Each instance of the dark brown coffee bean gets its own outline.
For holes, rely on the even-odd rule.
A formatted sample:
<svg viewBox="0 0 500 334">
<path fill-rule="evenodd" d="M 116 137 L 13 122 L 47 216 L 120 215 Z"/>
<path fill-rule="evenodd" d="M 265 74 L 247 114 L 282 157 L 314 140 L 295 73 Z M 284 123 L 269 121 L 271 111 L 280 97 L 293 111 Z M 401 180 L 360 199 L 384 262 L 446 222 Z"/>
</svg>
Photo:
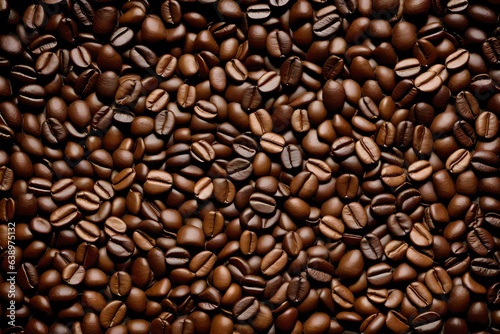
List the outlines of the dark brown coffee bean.
<svg viewBox="0 0 500 334">
<path fill-rule="evenodd" d="M 334 157 L 344 158 L 347 157 L 353 153 L 354 153 L 355 149 L 355 142 L 352 138 L 345 136 L 336 139 L 333 143 L 331 147 L 331 152 Z"/>
<path fill-rule="evenodd" d="M 453 134 L 458 143 L 462 146 L 467 148 L 471 147 L 475 144 L 476 140 L 476 134 L 474 130 L 470 124 L 462 120 L 463 121 L 458 121 L 454 124 L 453 129 Z"/>
<path fill-rule="evenodd" d="M 406 106 L 414 100 L 417 94 L 417 89 L 413 81 L 409 79 L 404 79 L 398 83 L 394 89 L 391 96 L 397 106 L 402 107 Z"/>
<path fill-rule="evenodd" d="M 369 233 L 362 238 L 360 244 L 360 248 L 363 254 L 367 259 L 372 260 L 380 260 L 384 254 L 384 250 L 381 243 L 379 238 L 375 234 Z"/>
<path fill-rule="evenodd" d="M 396 199 L 393 195 L 389 194 L 381 194 L 374 197 L 373 196 L 370 206 L 373 212 L 378 215 L 383 215 L 381 216 L 387 215 L 387 216 L 395 213 L 396 211 Z"/>
<path fill-rule="evenodd" d="M 415 305 L 422 308 L 429 306 L 431 303 L 433 298 L 431 294 L 427 288 L 422 283 L 418 282 L 413 282 L 407 287 L 406 291 L 408 299 Z"/>
<path fill-rule="evenodd" d="M 125 189 L 129 187 L 134 181 L 136 176 L 136 171 L 132 168 L 127 168 L 125 169 L 124 169 L 113 177 L 112 182 L 113 187 L 115 191 L 120 191 Z"/>
<path fill-rule="evenodd" d="M 73 301 L 76 297 L 77 299 L 78 294 L 77 290 L 72 287 L 66 285 L 58 284 L 60 285 L 56 285 L 50 289 L 49 296 L 50 301 L 55 302 L 68 302 Z"/>
<path fill-rule="evenodd" d="M 422 92 L 429 93 L 434 92 L 441 88 L 443 81 L 442 83 L 442 78 L 436 72 L 432 71 L 428 71 L 421 74 L 415 78 L 415 86 L 418 90 Z"/>
<path fill-rule="evenodd" d="M 302 73 L 302 63 L 299 57 L 295 56 L 291 56 L 281 65 L 280 72 L 281 84 L 286 87 L 295 87 L 299 84 Z"/>
<path fill-rule="evenodd" d="M 339 15 L 332 13 L 325 13 L 323 16 L 322 13 L 317 13 L 318 19 L 313 26 L 313 30 L 314 34 L 320 37 L 330 37 L 334 35 L 340 28 L 342 21 Z"/>
<path fill-rule="evenodd" d="M 94 224 L 84 220 L 81 220 L 75 227 L 75 233 L 83 240 L 90 243 L 94 242 L 98 240 L 100 236 L 100 229 Z"/>
<path fill-rule="evenodd" d="M 76 193 L 75 199 L 75 203 L 80 210 L 88 212 L 94 212 L 98 210 L 101 203 L 100 198 L 95 194 L 89 191 L 80 191 Z"/>
<path fill-rule="evenodd" d="M 150 170 L 146 177 L 146 181 L 144 184 L 144 190 L 146 193 L 154 195 L 166 192 L 171 189 L 173 181 L 172 177 L 170 173 L 156 170 Z"/>
<path fill-rule="evenodd" d="M 335 302 L 336 303 L 340 306 L 345 309 L 351 309 L 354 304 L 354 296 L 350 290 L 339 282 L 337 279 L 331 280 L 332 297 Z"/>
<path fill-rule="evenodd" d="M 306 298 L 309 293 L 310 289 L 310 284 L 308 280 L 302 277 L 294 277 L 290 282 L 286 291 L 287 297 L 291 302 L 300 303 Z"/>
<path fill-rule="evenodd" d="M 464 49 L 458 49 L 458 50 L 448 56 L 445 61 L 446 68 L 451 71 L 458 70 L 462 68 L 467 65 L 470 56 L 468 51 Z"/>
<path fill-rule="evenodd" d="M 380 150 L 375 142 L 369 137 L 363 137 L 358 141 L 356 142 L 355 147 L 356 153 L 358 157 L 363 163 L 368 164 L 372 164 L 376 162 L 380 159 L 381 155 Z"/>
<path fill-rule="evenodd" d="M 77 206 L 73 204 L 67 204 L 57 209 L 57 210 L 52 213 L 49 220 L 52 225 L 59 228 L 67 226 L 75 222 L 81 218 L 81 214 L 78 210 Z"/>
<path fill-rule="evenodd" d="M 107 251 L 114 256 L 122 260 L 126 259 L 132 256 L 132 255 L 135 250 L 135 246 L 133 240 L 126 236 L 119 234 L 111 236 L 106 245 Z"/>
<path fill-rule="evenodd" d="M 342 212 L 342 218 L 344 222 L 347 227 L 354 230 L 361 229 L 367 224 L 368 219 L 365 211 L 361 204 L 357 203 L 358 202 L 354 202 L 348 204 L 343 207 Z"/>
<path fill-rule="evenodd" d="M 452 282 L 450 277 L 444 269 L 440 267 L 436 267 L 426 272 L 425 277 L 425 283 L 428 288 L 432 292 L 436 294 L 446 294 L 450 292 L 452 288 Z"/>
<path fill-rule="evenodd" d="M 353 199 L 357 197 L 359 189 L 359 179 L 355 175 L 351 174 L 342 174 L 337 180 L 335 187 L 337 193 L 339 197 L 347 199 Z"/>
<path fill-rule="evenodd" d="M 259 109 L 249 115 L 249 125 L 250 129 L 254 135 L 258 136 L 262 136 L 264 133 L 271 132 L 273 127 L 272 119 L 269 113 L 264 109 Z"/>
<path fill-rule="evenodd" d="M 500 160 L 493 152 L 485 151 L 475 151 L 471 159 L 471 164 L 473 169 L 479 173 L 489 174 L 497 172 L 498 167 L 496 167 L 500 165 Z"/>
<path fill-rule="evenodd" d="M 286 32 L 279 30 L 272 30 L 268 35 L 266 42 L 266 46 L 267 50 L 271 56 L 277 58 L 288 55 L 292 49 L 292 41 L 290 36 Z M 280 3 L 283 1 L 279 1 Z"/>
<path fill-rule="evenodd" d="M 500 43 L 500 39 L 499 41 L 498 38 L 494 37 L 489 37 L 482 45 L 482 50 L 485 57 L 488 62 L 493 65 L 497 64 L 500 60 L 500 52 L 498 51 Z"/>
<path fill-rule="evenodd" d="M 480 109 L 477 101 L 471 93 L 467 91 L 463 91 L 458 93 L 455 104 L 456 110 L 461 117 L 467 120 L 473 120 L 480 114 Z"/>
<path fill-rule="evenodd" d="M 232 309 L 232 314 L 240 321 L 244 321 L 254 317 L 257 313 L 259 308 L 259 302 L 255 297 L 251 296 L 246 296 L 248 297 L 244 297 L 235 303 Z"/>
<path fill-rule="evenodd" d="M 248 72 L 244 64 L 242 62 L 237 59 L 233 59 L 226 63 L 225 70 L 228 76 L 232 79 L 237 82 L 242 82 L 246 80 L 248 76 Z"/>
<path fill-rule="evenodd" d="M 336 270 L 336 274 L 343 280 L 352 278 L 357 277 L 362 273 L 364 265 L 363 254 L 357 249 L 348 252 L 343 256 L 340 261 Z"/>
<path fill-rule="evenodd" d="M 451 173 L 455 174 L 459 174 L 466 170 L 469 166 L 471 162 L 471 156 L 470 152 L 464 149 L 458 149 L 460 150 L 456 151 L 450 155 L 446 161 L 446 167 Z"/>
<path fill-rule="evenodd" d="M 107 328 L 113 327 L 118 325 L 122 323 L 126 315 L 127 309 L 126 305 L 122 301 L 116 300 L 108 302 L 101 312 L 99 316 L 99 322 L 102 327 Z"/>
<path fill-rule="evenodd" d="M 467 242 L 470 248 L 477 254 L 481 256 L 486 256 L 487 253 L 493 249 L 493 237 L 486 229 L 478 227 L 471 231 L 467 235 Z"/>
<path fill-rule="evenodd" d="M 423 224 L 419 223 L 415 223 L 410 233 L 410 240 L 416 245 L 422 247 L 426 247 L 431 245 L 432 243 L 432 235 L 430 232 Z"/>
<path fill-rule="evenodd" d="M 480 138 L 491 139 L 495 137 L 498 133 L 499 129 L 499 121 L 497 116 L 491 112 L 487 111 L 483 111 L 476 119 L 475 124 L 475 129 L 477 134 Z"/>
<path fill-rule="evenodd" d="M 326 283 L 331 282 L 332 278 L 335 273 L 333 265 L 324 259 L 318 258 L 312 258 L 307 263 L 307 267 L 306 271 L 309 276 L 314 280 L 319 282 Z"/>
<path fill-rule="evenodd" d="M 394 69 L 394 70 L 399 77 L 406 78 L 411 78 L 415 77 L 419 74 L 421 69 L 421 65 L 418 59 L 414 58 L 406 58 L 406 59 L 399 61 L 396 65 Z"/>
<path fill-rule="evenodd" d="M 261 262 L 260 269 L 264 274 L 270 277 L 273 277 L 284 269 L 288 262 L 288 257 L 287 253 L 283 250 L 273 249 L 263 257 Z"/>
</svg>

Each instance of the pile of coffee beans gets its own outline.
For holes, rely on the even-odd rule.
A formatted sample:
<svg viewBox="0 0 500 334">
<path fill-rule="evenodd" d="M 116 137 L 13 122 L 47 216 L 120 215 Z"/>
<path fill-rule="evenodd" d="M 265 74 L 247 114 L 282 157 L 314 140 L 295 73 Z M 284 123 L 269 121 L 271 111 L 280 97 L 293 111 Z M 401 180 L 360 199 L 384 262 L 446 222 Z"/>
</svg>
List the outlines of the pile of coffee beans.
<svg viewBox="0 0 500 334">
<path fill-rule="evenodd" d="M 500 0 L 0 0 L 0 333 L 218 334 L 235 333 L 500 333 L 500 51 Z"/>
</svg>

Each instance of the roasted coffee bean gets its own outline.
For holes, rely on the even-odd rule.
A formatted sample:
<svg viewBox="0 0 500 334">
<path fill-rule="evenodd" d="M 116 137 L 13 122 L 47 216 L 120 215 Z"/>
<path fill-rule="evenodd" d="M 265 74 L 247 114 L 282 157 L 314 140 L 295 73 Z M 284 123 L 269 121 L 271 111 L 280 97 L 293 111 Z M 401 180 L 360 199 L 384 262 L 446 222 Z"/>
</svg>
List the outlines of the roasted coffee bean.
<svg viewBox="0 0 500 334">
<path fill-rule="evenodd" d="M 476 134 L 481 138 L 490 139 L 494 138 L 498 134 L 499 128 L 499 121 L 497 116 L 492 113 L 488 111 L 484 111 L 476 118 L 475 125 Z"/>
<path fill-rule="evenodd" d="M 380 159 L 381 155 L 380 150 L 375 142 L 369 137 L 362 137 L 355 145 L 356 154 L 361 161 L 366 164 L 371 164 L 376 163 Z"/>
<path fill-rule="evenodd" d="M 457 95 L 456 102 L 456 109 L 461 117 L 467 120 L 473 120 L 480 114 L 480 109 L 477 101 L 471 93 L 467 91 L 462 91 Z"/>
<path fill-rule="evenodd" d="M 383 248 L 379 238 L 375 234 L 369 233 L 362 238 L 360 244 L 360 248 L 363 254 L 367 259 L 372 260 L 377 260 L 381 259 L 384 254 Z"/>
<path fill-rule="evenodd" d="M 325 13 L 325 15 L 320 15 L 322 14 L 317 13 L 318 19 L 313 26 L 313 30 L 314 34 L 320 37 L 330 37 L 334 35 L 340 28 L 342 21 L 339 15 L 332 13 Z"/>
</svg>

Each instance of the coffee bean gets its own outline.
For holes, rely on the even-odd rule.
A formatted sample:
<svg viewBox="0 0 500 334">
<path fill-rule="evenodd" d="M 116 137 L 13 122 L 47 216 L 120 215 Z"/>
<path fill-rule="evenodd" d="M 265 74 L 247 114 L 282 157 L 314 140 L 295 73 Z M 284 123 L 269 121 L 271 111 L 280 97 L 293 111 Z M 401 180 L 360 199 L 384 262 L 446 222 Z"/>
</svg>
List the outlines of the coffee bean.
<svg viewBox="0 0 500 334">
<path fill-rule="evenodd" d="M 317 14 L 318 19 L 313 26 L 313 30 L 314 34 L 320 37 L 330 37 L 336 33 L 340 28 L 342 21 L 339 15 L 331 13 L 324 13 L 326 14 L 321 16 Z"/>
<path fill-rule="evenodd" d="M 108 328 L 113 327 L 122 323 L 126 315 L 127 307 L 122 301 L 115 300 L 108 302 L 102 310 L 99 316 L 99 322 L 102 327 Z"/>
<path fill-rule="evenodd" d="M 458 50 L 448 56 L 445 61 L 446 68 L 451 71 L 456 70 L 457 70 L 463 67 L 468 63 L 469 59 L 470 56 L 468 51 L 464 49 L 458 49 Z"/>
<path fill-rule="evenodd" d="M 380 150 L 375 142 L 369 137 L 362 137 L 355 145 L 356 154 L 361 161 L 366 164 L 372 164 L 376 162 L 380 159 L 381 155 Z"/>
<path fill-rule="evenodd" d="M 464 171 L 469 167 L 471 161 L 471 157 L 470 152 L 465 150 L 466 149 L 461 149 L 457 151 L 450 155 L 446 161 L 446 167 L 451 173 L 455 174 L 459 174 Z"/>
<path fill-rule="evenodd" d="M 485 56 L 487 61 L 491 64 L 498 64 L 500 58 L 499 57 L 498 46 L 500 43 L 497 37 L 489 37 L 482 45 L 482 49 L 483 53 Z"/>
<path fill-rule="evenodd" d="M 499 124 L 498 117 L 490 112 L 487 111 L 483 112 L 476 118 L 475 125 L 476 134 L 481 138 L 490 139 L 494 138 L 498 132 L 499 128 Z"/>
<path fill-rule="evenodd" d="M 286 294 L 288 299 L 292 302 L 299 303 L 303 301 L 307 296 L 309 292 L 310 288 L 310 283 L 305 278 L 299 277 L 294 277 L 290 282 L 287 289 Z"/>
<path fill-rule="evenodd" d="M 244 297 L 235 303 L 232 310 L 233 315 L 240 321 L 244 321 L 249 319 L 253 317 L 257 314 L 259 307 L 259 303 L 254 296 L 248 296 Z"/>
<path fill-rule="evenodd" d="M 266 46 L 267 50 L 271 56 L 277 58 L 285 56 L 291 52 L 292 48 L 292 41 L 290 37 L 286 32 L 279 30 L 272 30 L 268 35 L 266 42 Z"/>
<path fill-rule="evenodd" d="M 479 105 L 478 105 L 477 101 L 471 93 L 467 91 L 463 91 L 458 94 L 456 100 L 456 109 L 461 117 L 467 120 L 473 120 L 479 115 L 480 111 Z"/>
<path fill-rule="evenodd" d="M 302 74 L 302 63 L 299 57 L 293 56 L 288 58 L 281 66 L 280 69 L 280 76 L 281 84 L 286 87 L 296 87 L 300 81 Z"/>
<path fill-rule="evenodd" d="M 421 74 L 415 78 L 415 86 L 419 91 L 427 93 L 434 92 L 441 88 L 442 82 L 442 78 L 436 72 L 432 71 L 428 71 Z"/>
</svg>

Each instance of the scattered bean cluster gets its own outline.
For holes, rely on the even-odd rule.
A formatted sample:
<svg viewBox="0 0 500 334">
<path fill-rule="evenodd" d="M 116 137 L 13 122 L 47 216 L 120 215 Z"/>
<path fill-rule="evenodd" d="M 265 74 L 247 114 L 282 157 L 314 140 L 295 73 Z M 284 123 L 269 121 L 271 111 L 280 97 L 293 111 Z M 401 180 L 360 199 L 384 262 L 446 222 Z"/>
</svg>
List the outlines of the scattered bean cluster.
<svg viewBox="0 0 500 334">
<path fill-rule="evenodd" d="M 500 37 L 498 0 L 130 0 L 0 0 L 0 316 L 4 325 L 8 319 L 7 305 L 15 300 L 16 327 L 1 326 L 0 333 L 218 334 L 235 333 L 500 333 Z M 15 224 L 15 248 L 8 249 L 8 223 Z M 11 297 L 8 273 L 16 272 L 15 297 Z"/>
</svg>

